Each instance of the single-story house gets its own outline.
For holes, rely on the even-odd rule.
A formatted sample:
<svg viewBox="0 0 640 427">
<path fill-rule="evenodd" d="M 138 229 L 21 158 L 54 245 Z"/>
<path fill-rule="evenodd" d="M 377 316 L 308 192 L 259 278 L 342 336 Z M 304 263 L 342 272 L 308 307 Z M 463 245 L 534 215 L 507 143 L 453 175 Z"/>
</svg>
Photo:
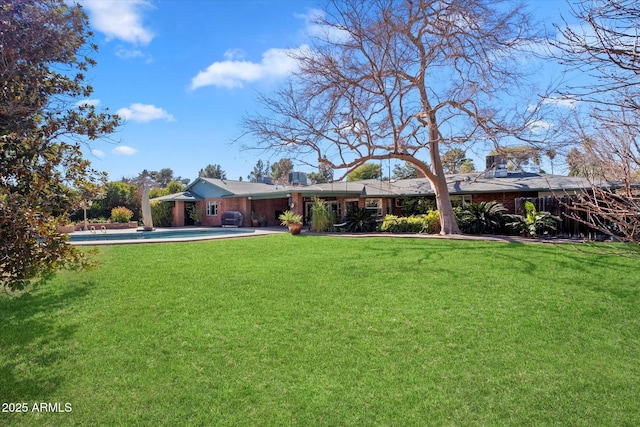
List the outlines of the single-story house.
<svg viewBox="0 0 640 427">
<path fill-rule="evenodd" d="M 348 211 L 355 208 L 373 209 L 379 217 L 389 214 L 401 215 L 404 199 L 411 197 L 436 198 L 427 178 L 396 180 L 370 180 L 316 184 L 298 184 L 301 180 L 297 179 L 294 184 L 285 185 L 204 178 L 198 178 L 182 192 L 152 199 L 173 204 L 173 226 L 193 225 L 194 221 L 187 214 L 194 206 L 201 214 L 202 226 L 222 226 L 222 216 L 225 212 L 236 211 L 243 214 L 243 226 L 250 226 L 252 214 L 263 216 L 268 226 L 279 226 L 278 216 L 287 209 L 291 209 L 307 218 L 315 197 L 323 199 L 340 219 Z M 514 212 L 516 199 L 524 197 L 549 197 L 555 194 L 578 193 L 590 187 L 589 182 L 583 178 L 521 172 L 508 172 L 504 170 L 493 170 L 487 173 L 454 174 L 446 177 L 453 204 L 488 201 L 496 201 L 504 205 L 509 212 Z"/>
</svg>

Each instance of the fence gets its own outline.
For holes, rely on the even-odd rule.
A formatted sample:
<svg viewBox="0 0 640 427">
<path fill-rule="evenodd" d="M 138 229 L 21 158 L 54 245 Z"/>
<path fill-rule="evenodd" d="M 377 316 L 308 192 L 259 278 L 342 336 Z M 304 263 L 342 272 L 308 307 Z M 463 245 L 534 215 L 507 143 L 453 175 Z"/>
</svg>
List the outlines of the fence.
<svg viewBox="0 0 640 427">
<path fill-rule="evenodd" d="M 537 211 L 546 211 L 561 218 L 561 222 L 557 226 L 555 231 L 550 231 L 550 235 L 561 238 L 577 239 L 602 240 L 609 237 L 601 232 L 600 232 L 571 217 L 576 215 L 583 220 L 588 222 L 588 214 L 584 212 L 578 212 L 570 208 L 577 201 L 572 197 L 565 196 L 558 198 L 553 197 L 533 198 L 519 198 L 515 199 L 515 213 L 521 215 L 525 215 L 526 211 L 525 206 L 525 202 L 532 202 Z"/>
</svg>

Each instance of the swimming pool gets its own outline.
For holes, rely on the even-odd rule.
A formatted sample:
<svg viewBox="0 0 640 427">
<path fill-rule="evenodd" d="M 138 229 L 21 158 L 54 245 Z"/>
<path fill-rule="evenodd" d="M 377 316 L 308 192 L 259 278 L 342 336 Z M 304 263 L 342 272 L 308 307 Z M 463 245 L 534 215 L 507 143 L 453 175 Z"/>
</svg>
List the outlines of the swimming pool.
<svg viewBox="0 0 640 427">
<path fill-rule="evenodd" d="M 83 245 L 92 244 L 124 243 L 142 243 L 152 241 L 178 241 L 201 240 L 226 237 L 231 237 L 254 234 L 256 232 L 252 229 L 207 228 L 209 229 L 156 230 L 151 231 L 115 232 L 83 232 L 73 233 L 69 235 L 69 242 L 73 244 Z"/>
</svg>

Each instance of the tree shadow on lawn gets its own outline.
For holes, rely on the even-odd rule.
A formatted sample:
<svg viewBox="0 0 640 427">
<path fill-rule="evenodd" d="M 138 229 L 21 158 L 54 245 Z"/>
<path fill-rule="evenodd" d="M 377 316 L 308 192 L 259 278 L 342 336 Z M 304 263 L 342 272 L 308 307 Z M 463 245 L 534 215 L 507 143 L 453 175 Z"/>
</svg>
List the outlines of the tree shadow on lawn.
<svg viewBox="0 0 640 427">
<path fill-rule="evenodd" d="M 39 402 L 48 401 L 66 378 L 55 369 L 60 361 L 67 357 L 69 344 L 78 326 L 68 323 L 66 314 L 78 301 L 86 296 L 95 285 L 95 282 L 79 282 L 72 285 L 67 284 L 63 287 L 45 287 L 41 284 L 17 295 L 0 295 L 0 394 L 5 402 Z"/>
<path fill-rule="evenodd" d="M 640 266 L 627 258 L 599 253 L 590 254 L 575 249 L 576 243 L 569 243 L 537 240 L 525 241 L 491 241 L 433 238 L 404 238 L 395 239 L 398 244 L 392 245 L 385 244 L 385 240 L 392 237 L 371 237 L 362 239 L 362 248 L 381 255 L 389 260 L 413 258 L 419 264 L 428 263 L 434 268 L 453 264 L 455 272 L 468 267 L 468 260 L 478 259 L 478 253 L 483 253 L 488 267 L 505 264 L 511 269 L 516 269 L 522 273 L 536 275 L 546 275 L 551 264 L 558 270 L 579 270 L 588 271 L 591 264 L 598 264 L 600 274 L 604 272 L 624 271 L 633 268 L 638 270 L 637 277 L 640 277 Z M 589 283 L 599 285 L 597 280 Z M 610 286 L 605 288 L 610 292 Z"/>
</svg>

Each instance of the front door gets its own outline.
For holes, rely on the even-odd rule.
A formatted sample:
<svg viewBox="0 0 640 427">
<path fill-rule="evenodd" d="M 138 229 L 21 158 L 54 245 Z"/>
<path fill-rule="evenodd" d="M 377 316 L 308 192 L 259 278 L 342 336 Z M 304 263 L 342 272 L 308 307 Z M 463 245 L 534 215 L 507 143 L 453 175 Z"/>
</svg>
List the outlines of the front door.
<svg viewBox="0 0 640 427">
<path fill-rule="evenodd" d="M 196 202 L 185 202 L 184 205 L 184 220 L 185 226 L 194 225 L 195 223 L 193 219 L 191 218 L 190 214 L 191 210 L 196 208 L 195 203 Z"/>
</svg>

